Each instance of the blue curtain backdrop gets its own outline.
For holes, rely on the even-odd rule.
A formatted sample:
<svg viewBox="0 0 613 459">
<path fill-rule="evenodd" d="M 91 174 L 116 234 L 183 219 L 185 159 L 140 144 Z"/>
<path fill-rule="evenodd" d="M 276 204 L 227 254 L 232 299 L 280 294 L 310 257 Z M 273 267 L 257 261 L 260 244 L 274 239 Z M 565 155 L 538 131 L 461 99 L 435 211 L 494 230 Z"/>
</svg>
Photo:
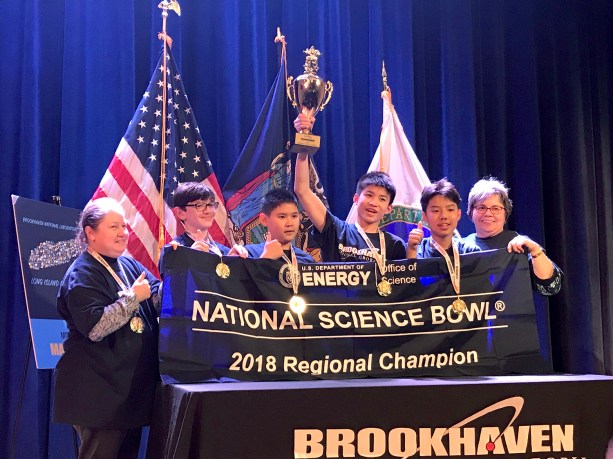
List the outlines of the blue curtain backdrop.
<svg viewBox="0 0 613 459">
<path fill-rule="evenodd" d="M 316 160 L 333 212 L 342 217 L 348 211 L 357 178 L 367 169 L 376 148 L 381 124 L 381 60 L 385 60 L 394 103 L 412 145 L 431 179 L 449 176 L 465 199 L 472 184 L 484 175 L 493 174 L 509 183 L 515 207 L 509 226 L 541 242 L 567 274 L 562 292 L 550 301 L 553 366 L 556 371 L 612 374 L 613 301 L 611 297 L 613 246 L 611 132 L 613 100 L 612 5 L 605 0 L 427 1 L 391 0 L 182 0 L 183 17 L 170 13 L 168 31 L 175 41 L 173 49 L 215 171 L 223 185 L 252 127 L 278 68 L 278 47 L 272 42 L 278 25 L 287 38 L 289 74 L 302 74 L 303 50 L 312 45 L 321 50 L 320 74 L 334 83 L 335 91 L 329 106 L 318 117 L 315 129 L 324 142 Z M 0 212 L 5 231 L 0 237 L 0 365 L 2 369 L 0 389 L 0 457 L 8 457 L 8 444 L 15 444 L 14 458 L 73 458 L 70 429 L 49 423 L 51 371 L 37 371 L 28 349 L 29 332 L 9 194 L 45 201 L 59 193 L 65 205 L 81 209 L 96 188 L 149 80 L 161 46 L 156 36 L 162 25 L 156 0 L 59 1 L 24 0 L 4 5 L 0 20 L 0 36 L 3 48 L 0 82 L 4 109 L 0 113 L 0 152 L 3 171 L 0 183 Z M 458 228 L 463 233 L 473 232 L 466 216 Z"/>
</svg>

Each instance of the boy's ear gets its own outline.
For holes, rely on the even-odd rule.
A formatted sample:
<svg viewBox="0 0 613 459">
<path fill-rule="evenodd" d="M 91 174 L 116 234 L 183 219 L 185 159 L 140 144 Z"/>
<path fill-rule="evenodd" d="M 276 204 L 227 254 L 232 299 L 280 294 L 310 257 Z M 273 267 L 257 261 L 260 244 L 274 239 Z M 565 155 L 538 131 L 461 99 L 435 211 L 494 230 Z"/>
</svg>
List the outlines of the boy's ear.
<svg viewBox="0 0 613 459">
<path fill-rule="evenodd" d="M 261 224 L 267 227 L 268 227 L 268 216 L 264 213 L 260 213 L 259 216 L 259 220 Z"/>
<path fill-rule="evenodd" d="M 173 206 L 172 211 L 174 215 L 178 220 L 182 222 L 185 220 L 186 216 L 186 211 L 183 210 L 179 207 L 174 207 Z"/>
<path fill-rule="evenodd" d="M 356 192 L 356 194 L 354 194 L 353 199 L 353 203 L 357 204 L 358 198 L 359 200 L 359 196 Z"/>
</svg>

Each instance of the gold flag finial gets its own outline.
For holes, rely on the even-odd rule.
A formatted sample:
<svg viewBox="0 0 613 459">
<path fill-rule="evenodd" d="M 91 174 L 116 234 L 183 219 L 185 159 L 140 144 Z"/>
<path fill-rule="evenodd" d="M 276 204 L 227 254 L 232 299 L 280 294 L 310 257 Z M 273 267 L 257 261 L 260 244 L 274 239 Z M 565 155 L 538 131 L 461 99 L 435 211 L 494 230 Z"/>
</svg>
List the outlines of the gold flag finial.
<svg viewBox="0 0 613 459">
<path fill-rule="evenodd" d="M 275 43 L 282 43 L 284 46 L 285 44 L 285 36 L 281 34 L 280 27 L 277 27 L 277 32 L 276 36 L 274 40 Z"/>
<path fill-rule="evenodd" d="M 178 16 L 181 16 L 181 9 L 179 4 L 177 0 L 164 0 L 158 4 L 158 8 L 165 10 L 163 11 L 171 10 L 175 12 Z"/>
</svg>

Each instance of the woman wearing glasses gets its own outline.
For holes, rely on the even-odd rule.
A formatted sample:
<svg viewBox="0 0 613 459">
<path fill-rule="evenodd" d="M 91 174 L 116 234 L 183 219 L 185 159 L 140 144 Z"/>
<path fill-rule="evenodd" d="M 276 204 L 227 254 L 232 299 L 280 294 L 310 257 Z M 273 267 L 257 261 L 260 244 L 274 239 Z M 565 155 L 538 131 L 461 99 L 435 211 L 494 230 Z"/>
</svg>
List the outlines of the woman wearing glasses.
<svg viewBox="0 0 613 459">
<path fill-rule="evenodd" d="M 470 234 L 464 239 L 477 245 L 483 250 L 505 248 L 510 252 L 524 253 L 528 252 L 530 259 L 530 267 L 535 290 L 542 295 L 554 295 L 560 291 L 563 275 L 559 267 L 549 259 L 544 250 L 540 245 L 528 237 L 504 228 L 512 210 L 512 202 L 508 196 L 508 189 L 505 184 L 493 177 L 478 180 L 469 193 L 467 214 L 475 225 L 476 233 Z"/>
</svg>

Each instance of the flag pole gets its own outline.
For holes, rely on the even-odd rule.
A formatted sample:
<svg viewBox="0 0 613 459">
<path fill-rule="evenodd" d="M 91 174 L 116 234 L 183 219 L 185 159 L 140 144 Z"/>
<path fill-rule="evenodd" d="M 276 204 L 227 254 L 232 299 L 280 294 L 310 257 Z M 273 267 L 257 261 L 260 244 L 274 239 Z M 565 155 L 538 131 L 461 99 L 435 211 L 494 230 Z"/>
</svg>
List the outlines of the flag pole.
<svg viewBox="0 0 613 459">
<path fill-rule="evenodd" d="M 389 98 L 390 106 L 391 104 L 391 93 L 388 85 L 387 74 L 385 66 L 384 60 L 382 60 L 382 69 L 381 76 L 382 74 L 383 91 L 381 95 L 385 105 L 385 96 Z M 383 157 L 383 153 L 380 153 L 379 167 L 379 171 L 389 173 L 389 171 L 385 170 L 385 166 L 386 162 Z M 381 136 L 384 134 L 382 129 Z M 383 93 L 387 93 L 386 95 Z M 381 139 L 380 142 L 381 145 Z"/>
<path fill-rule="evenodd" d="M 284 81 L 287 82 L 288 78 L 287 62 L 286 49 L 286 43 L 285 36 L 281 32 L 280 27 L 277 27 L 277 31 L 276 35 L 274 39 L 274 43 L 281 43 L 282 48 L 281 49 L 281 58 L 280 65 L 284 65 Z M 286 151 L 290 147 L 290 143 L 289 139 L 286 143 L 285 147 Z"/>
<path fill-rule="evenodd" d="M 164 222 L 165 208 L 164 192 L 166 169 L 166 129 L 167 107 L 167 77 L 168 71 L 167 67 L 168 55 L 168 50 L 172 45 L 172 40 L 167 34 L 167 24 L 168 10 L 174 10 L 180 17 L 181 11 L 177 0 L 164 0 L 158 4 L 158 8 L 162 9 L 162 32 L 158 33 L 158 39 L 163 40 L 163 53 L 162 76 L 162 122 L 160 165 L 160 188 L 158 211 L 159 218 L 158 235 L 158 244 L 156 252 L 155 262 L 159 261 L 160 252 L 165 243 L 165 226 Z"/>
<path fill-rule="evenodd" d="M 286 45 L 285 36 L 281 34 L 280 27 L 277 27 L 277 32 L 276 36 L 274 40 L 275 43 L 281 43 L 282 46 L 281 59 L 282 62 L 285 63 L 285 78 L 287 81 L 287 71 L 286 50 Z"/>
</svg>

